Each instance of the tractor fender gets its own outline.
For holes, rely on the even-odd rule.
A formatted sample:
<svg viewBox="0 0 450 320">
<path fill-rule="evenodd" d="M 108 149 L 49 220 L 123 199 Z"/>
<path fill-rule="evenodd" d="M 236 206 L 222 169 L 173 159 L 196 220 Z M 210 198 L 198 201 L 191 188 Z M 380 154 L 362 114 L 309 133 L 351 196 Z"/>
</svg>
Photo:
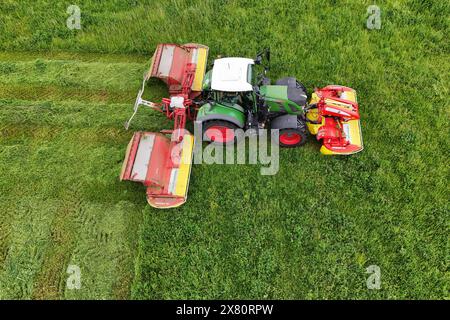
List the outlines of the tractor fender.
<svg viewBox="0 0 450 320">
<path fill-rule="evenodd" d="M 284 114 L 286 115 L 282 115 L 275 118 L 271 121 L 271 128 L 274 129 L 287 129 L 287 128 L 291 129 L 295 129 L 299 127 L 297 119 L 298 119 L 297 115 Z"/>
<path fill-rule="evenodd" d="M 227 121 L 234 124 L 240 128 L 243 128 L 245 124 L 245 117 L 244 113 L 240 109 L 223 106 L 219 104 L 212 105 L 210 104 L 206 104 L 200 108 L 197 114 L 196 123 L 201 123 L 206 121 L 215 120 L 220 120 Z"/>
</svg>

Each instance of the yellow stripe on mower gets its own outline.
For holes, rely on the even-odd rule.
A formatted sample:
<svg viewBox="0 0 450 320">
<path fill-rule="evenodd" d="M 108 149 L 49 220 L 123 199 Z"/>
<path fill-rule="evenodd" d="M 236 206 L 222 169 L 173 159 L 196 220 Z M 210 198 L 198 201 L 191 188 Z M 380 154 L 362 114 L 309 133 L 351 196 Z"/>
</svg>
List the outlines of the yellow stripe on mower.
<svg viewBox="0 0 450 320">
<path fill-rule="evenodd" d="M 193 150 L 194 142 L 194 138 L 192 135 L 186 134 L 183 139 L 183 143 L 181 157 L 181 161 L 179 165 L 177 177 L 177 181 L 175 186 L 174 195 L 186 197 L 188 189 L 190 175 L 192 164 Z"/>
<path fill-rule="evenodd" d="M 201 47 L 196 50 L 198 50 L 197 57 L 197 65 L 196 69 L 195 76 L 192 87 L 192 91 L 198 91 L 198 92 L 202 91 L 202 85 L 206 69 L 208 53 L 208 48 L 201 48 Z"/>
</svg>

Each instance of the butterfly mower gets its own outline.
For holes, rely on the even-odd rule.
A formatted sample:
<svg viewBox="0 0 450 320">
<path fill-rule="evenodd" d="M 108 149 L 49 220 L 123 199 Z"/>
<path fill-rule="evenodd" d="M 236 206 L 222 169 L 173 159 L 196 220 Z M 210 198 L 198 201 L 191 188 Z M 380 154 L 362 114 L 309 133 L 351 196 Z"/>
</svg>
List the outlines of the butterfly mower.
<svg viewBox="0 0 450 320">
<path fill-rule="evenodd" d="M 280 78 L 274 85 L 266 75 L 270 65 L 270 51 L 267 49 L 257 55 L 255 59 L 229 57 L 214 60 L 211 70 L 207 71 L 208 47 L 198 44 L 159 44 L 152 58 L 150 68 L 144 75 L 142 86 L 136 98 L 133 115 L 125 125 L 127 130 L 130 122 L 137 113 L 139 106 L 145 106 L 161 112 L 174 121 L 174 129 L 157 132 L 135 132 L 129 144 L 120 176 L 121 180 L 128 180 L 142 183 L 146 186 L 147 200 L 150 205 L 157 208 L 168 208 L 180 206 L 186 201 L 193 154 L 194 136 L 184 128 L 188 119 L 202 125 L 203 139 L 218 144 L 230 144 L 236 141 L 235 129 L 252 129 L 257 130 L 267 128 L 279 130 L 279 145 L 285 147 L 298 147 L 306 142 L 308 131 L 322 142 L 321 153 L 328 155 L 347 155 L 357 153 L 363 149 L 358 106 L 355 90 L 345 86 L 331 85 L 316 89 L 312 93 L 308 102 L 307 90 L 304 85 L 293 77 Z M 169 95 L 158 104 L 142 99 L 146 83 L 150 78 L 158 78 L 167 84 Z"/>
</svg>

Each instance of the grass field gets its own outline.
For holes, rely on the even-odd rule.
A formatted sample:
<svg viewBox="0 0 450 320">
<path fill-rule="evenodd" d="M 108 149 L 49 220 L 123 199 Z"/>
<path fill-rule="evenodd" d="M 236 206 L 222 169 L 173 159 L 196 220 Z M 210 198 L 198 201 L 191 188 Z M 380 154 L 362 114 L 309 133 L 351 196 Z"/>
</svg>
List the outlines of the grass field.
<svg viewBox="0 0 450 320">
<path fill-rule="evenodd" d="M 67 1 L 0 1 L 0 299 L 130 299 L 222 298 L 295 299 L 406 299 L 450 299 L 449 252 L 449 92 L 450 50 L 448 41 L 450 9 L 449 1 L 376 1 L 381 10 L 381 30 L 366 29 L 367 8 L 373 1 L 293 1 L 282 0 L 224 1 L 153 0 Z M 193 165 L 188 203 L 177 209 L 161 212 L 146 205 L 144 188 L 137 184 L 119 182 L 118 177 L 125 149 L 134 129 L 154 131 L 171 128 L 171 121 L 143 108 L 128 132 L 123 129 L 151 53 L 159 42 L 197 42 L 210 46 L 210 59 L 218 55 L 251 57 L 263 46 L 272 48 L 272 80 L 289 74 L 297 77 L 309 88 L 335 83 L 351 86 L 358 91 L 365 149 L 362 153 L 348 157 L 325 157 L 319 154 L 320 145 L 312 140 L 300 149 L 281 149 L 279 174 L 261 177 L 259 165 Z M 381 270 L 381 290 L 366 289 L 366 267 L 377 264 Z M 66 7 L 76 3 L 81 9 L 81 30 L 68 30 Z M 81 290 L 66 288 L 67 266 L 72 264 L 81 267 Z M 165 95 L 165 87 L 155 82 L 147 97 L 156 101 Z"/>
</svg>

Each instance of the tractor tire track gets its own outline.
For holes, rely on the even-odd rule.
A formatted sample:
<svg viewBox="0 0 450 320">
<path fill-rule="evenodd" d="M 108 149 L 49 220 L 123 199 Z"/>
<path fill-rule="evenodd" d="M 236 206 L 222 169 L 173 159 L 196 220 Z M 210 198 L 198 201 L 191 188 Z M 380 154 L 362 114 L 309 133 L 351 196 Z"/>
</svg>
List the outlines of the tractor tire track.
<svg viewBox="0 0 450 320">
<path fill-rule="evenodd" d="M 74 227 L 73 220 L 76 215 L 75 205 L 70 202 L 65 202 L 61 201 L 61 205 L 56 215 L 52 224 L 50 233 L 51 239 L 51 244 L 42 264 L 42 268 L 34 284 L 34 288 L 32 298 L 40 300 L 49 299 L 61 299 L 66 283 L 65 281 L 67 276 L 65 272 L 67 268 L 69 259 L 75 243 L 74 242 L 76 231 Z"/>
<path fill-rule="evenodd" d="M 13 213 L 13 220 L 11 226 L 11 232 L 9 238 L 9 245 L 8 252 L 0 272 L 0 299 L 30 299 L 33 291 L 33 285 L 43 263 L 45 254 L 49 247 L 50 226 L 53 220 L 57 201 L 47 201 L 37 200 L 31 196 L 20 200 L 16 205 L 17 206 Z"/>
</svg>

